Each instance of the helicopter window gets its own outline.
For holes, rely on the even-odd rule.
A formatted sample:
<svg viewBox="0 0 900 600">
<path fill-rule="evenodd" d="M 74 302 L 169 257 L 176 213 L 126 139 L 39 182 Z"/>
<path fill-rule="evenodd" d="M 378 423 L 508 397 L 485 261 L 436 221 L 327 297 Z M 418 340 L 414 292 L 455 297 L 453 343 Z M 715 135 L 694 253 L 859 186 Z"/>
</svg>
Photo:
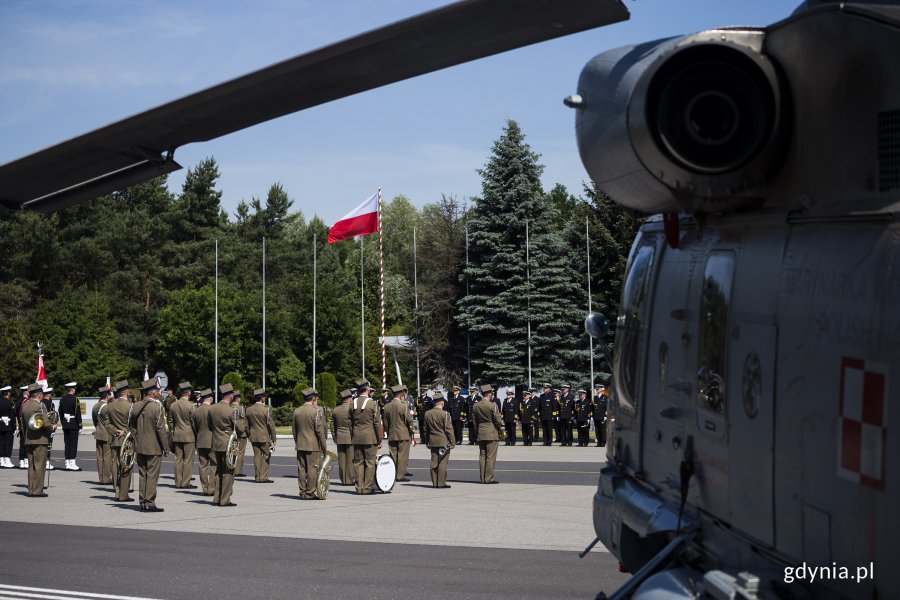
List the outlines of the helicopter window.
<svg viewBox="0 0 900 600">
<path fill-rule="evenodd" d="M 647 298 L 649 291 L 650 276 L 652 272 L 655 252 L 653 246 L 644 245 L 638 248 L 629 269 L 625 282 L 622 299 L 622 308 L 617 321 L 617 329 L 615 371 L 617 398 L 620 406 L 628 413 L 635 414 L 637 409 L 638 395 L 638 379 L 641 365 L 643 333 L 646 327 Z"/>
<path fill-rule="evenodd" d="M 727 318 L 730 301 L 734 264 L 734 253 L 729 251 L 713 251 L 707 261 L 701 293 L 699 330 L 698 383 L 698 390 L 700 407 L 713 413 L 724 414 L 725 406 L 725 377 L 727 330 Z"/>
</svg>

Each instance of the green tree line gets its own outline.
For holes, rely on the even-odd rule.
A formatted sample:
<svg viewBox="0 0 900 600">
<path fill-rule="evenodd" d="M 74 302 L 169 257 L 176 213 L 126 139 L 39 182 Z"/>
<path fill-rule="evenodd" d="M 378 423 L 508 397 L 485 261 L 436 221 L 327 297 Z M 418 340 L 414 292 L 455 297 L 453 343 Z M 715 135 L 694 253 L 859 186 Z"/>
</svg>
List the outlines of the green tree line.
<svg viewBox="0 0 900 600">
<path fill-rule="evenodd" d="M 241 202 L 232 215 L 223 210 L 217 162 L 209 157 L 188 171 L 179 194 L 169 192 L 165 176 L 49 215 L 26 212 L 3 213 L 0 222 L 0 382 L 21 385 L 35 378 L 35 341 L 42 341 L 51 386 L 76 378 L 89 393 L 109 377 L 138 379 L 145 369 L 166 371 L 173 383 L 187 378 L 197 385 L 212 385 L 214 372 L 215 256 L 218 250 L 218 375 L 248 390 L 265 382 L 276 404 L 295 403 L 299 391 L 311 382 L 313 337 L 313 253 L 316 260 L 316 385 L 341 390 L 361 375 L 360 260 L 364 261 L 365 376 L 377 385 L 397 383 L 390 348 L 386 382 L 381 382 L 378 246 L 376 236 L 327 244 L 328 225 L 295 209 L 289 192 L 274 182 L 264 196 Z M 590 224 L 593 307 L 615 317 L 627 255 L 639 221 L 615 205 L 593 184 L 586 184 L 579 198 L 559 185 L 545 193 L 539 179 L 543 167 L 516 122 L 508 120 L 481 170 L 483 194 L 463 201 L 447 194 L 419 208 L 400 194 L 383 206 L 386 335 L 405 335 L 418 340 L 422 383 L 452 385 L 478 381 L 502 384 L 525 383 L 529 354 L 527 335 L 530 322 L 532 378 L 588 384 L 588 341 L 582 327 L 587 308 L 585 222 Z M 416 385 L 415 351 L 409 347 L 398 352 L 404 384 Z M 266 355 L 263 375 L 263 237 L 266 245 Z M 609 378 L 604 365 L 594 362 L 600 380 Z"/>
</svg>

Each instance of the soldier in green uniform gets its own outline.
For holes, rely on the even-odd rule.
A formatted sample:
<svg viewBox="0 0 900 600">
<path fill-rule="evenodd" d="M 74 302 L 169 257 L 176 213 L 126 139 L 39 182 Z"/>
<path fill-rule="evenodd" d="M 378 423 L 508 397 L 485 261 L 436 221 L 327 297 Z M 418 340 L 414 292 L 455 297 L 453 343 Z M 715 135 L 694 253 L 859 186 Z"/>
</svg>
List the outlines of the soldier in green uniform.
<svg viewBox="0 0 900 600">
<path fill-rule="evenodd" d="M 28 497 L 47 497 L 48 495 L 44 490 L 44 481 L 48 450 L 50 443 L 50 436 L 57 426 L 50 424 L 46 408 L 42 402 L 43 396 L 43 385 L 36 383 L 28 387 L 29 398 L 22 405 L 21 418 L 25 425 L 25 450 L 28 463 Z M 41 420 L 41 426 L 33 429 L 29 424 L 33 415 L 38 415 Z"/>
<path fill-rule="evenodd" d="M 165 409 L 159 398 L 160 391 L 158 379 L 152 378 L 142 382 L 142 400 L 133 406 L 130 423 L 136 437 L 135 447 L 139 476 L 139 494 L 140 510 L 146 512 L 161 512 L 165 509 L 156 506 L 157 486 L 160 473 L 161 457 L 168 454 L 168 438 L 165 425 Z"/>
<path fill-rule="evenodd" d="M 129 430 L 129 417 L 132 405 L 128 397 L 130 385 L 126 379 L 116 383 L 114 387 L 115 400 L 108 404 L 106 410 L 99 414 L 100 423 L 106 430 L 111 441 L 111 447 L 115 460 L 113 481 L 116 502 L 129 502 L 134 500 L 128 495 L 132 476 L 132 469 L 125 469 L 123 464 L 120 450 L 124 441 L 125 436 Z"/>
<path fill-rule="evenodd" d="M 199 467 L 199 477 L 202 491 L 205 496 L 213 496 L 215 487 L 215 470 L 214 457 L 212 451 L 212 435 L 209 425 L 209 414 L 213 398 L 213 391 L 208 388 L 199 392 L 200 405 L 195 408 L 192 414 L 192 426 L 195 435 Z"/>
<path fill-rule="evenodd" d="M 239 446 L 235 471 L 235 477 L 245 477 L 243 470 L 245 454 L 249 433 L 249 425 L 246 416 L 246 410 L 241 401 L 241 394 L 239 390 L 235 390 L 232 399 L 232 403 L 235 407 L 238 413 L 237 427 L 236 431 L 237 433 Z"/>
<path fill-rule="evenodd" d="M 354 457 L 353 461 L 356 475 L 356 488 L 358 494 L 370 494 L 374 479 L 377 450 L 381 448 L 382 425 L 376 401 L 368 396 L 370 386 L 367 380 L 357 380 L 358 397 L 354 398 L 350 410 L 351 440 L 354 446 Z"/>
<path fill-rule="evenodd" d="M 481 484 L 495 484 L 499 482 L 494 478 L 494 470 L 499 440 L 505 437 L 505 431 L 496 404 L 492 401 L 494 392 L 492 386 L 484 384 L 481 388 L 482 399 L 474 405 L 473 409 L 475 422 L 477 429 L 477 437 L 479 448 L 479 461 Z"/>
<path fill-rule="evenodd" d="M 397 385 L 392 388 L 394 399 L 385 406 L 383 419 L 384 427 L 389 444 L 390 455 L 396 466 L 396 480 L 403 482 L 409 481 L 408 465 L 410 445 L 413 434 L 413 420 L 409 410 L 406 398 L 407 387 L 403 385 Z"/>
<path fill-rule="evenodd" d="M 233 388 L 230 384 L 225 384 L 219 387 L 220 401 L 209 409 L 208 416 L 208 423 L 212 436 L 212 462 L 215 474 L 213 504 L 219 506 L 237 506 L 231 500 L 233 488 L 235 470 L 226 463 L 226 455 L 229 438 L 236 428 L 239 414 L 232 404 Z"/>
<path fill-rule="evenodd" d="M 276 429 L 270 410 L 265 403 L 267 395 L 264 389 L 260 388 L 254 391 L 253 399 L 254 403 L 245 411 L 249 429 L 249 437 L 254 453 L 255 483 L 274 483 L 269 477 L 270 453 L 276 442 Z"/>
<path fill-rule="evenodd" d="M 332 417 L 332 437 L 337 447 L 337 451 L 340 481 L 342 485 L 353 485 L 355 481 L 355 470 L 353 464 L 353 449 L 350 431 L 350 420 L 349 413 L 354 394 L 349 388 L 340 392 L 341 403 L 334 409 Z"/>
<path fill-rule="evenodd" d="M 108 386 L 104 386 L 98 389 L 99 396 L 99 400 L 94 406 L 92 410 L 92 419 L 95 429 L 94 433 L 96 449 L 96 464 L 98 475 L 98 480 L 101 485 L 107 485 L 113 482 L 114 461 L 110 443 L 110 437 L 106 429 L 101 425 L 100 418 L 100 414 L 106 410 L 112 392 Z"/>
<path fill-rule="evenodd" d="M 169 408 L 169 413 L 172 426 L 172 434 L 175 458 L 175 488 L 180 489 L 194 489 L 197 487 L 189 482 L 192 474 L 196 437 L 193 427 L 193 413 L 195 408 L 191 398 L 193 387 L 189 381 L 179 383 L 179 398 L 172 403 Z"/>
<path fill-rule="evenodd" d="M 301 500 L 312 500 L 317 499 L 316 490 L 319 462 L 326 449 L 326 428 L 324 411 L 318 404 L 319 394 L 314 388 L 307 388 L 302 391 L 305 402 L 293 412 L 292 432 L 295 443 L 297 462 L 299 495 Z"/>
<path fill-rule="evenodd" d="M 443 409 L 444 405 L 443 396 L 435 396 L 434 407 L 425 413 L 425 425 L 427 432 L 428 447 L 431 451 L 431 478 L 434 488 L 451 488 L 446 482 L 449 455 L 449 450 L 455 447 L 455 437 L 450 414 Z"/>
</svg>

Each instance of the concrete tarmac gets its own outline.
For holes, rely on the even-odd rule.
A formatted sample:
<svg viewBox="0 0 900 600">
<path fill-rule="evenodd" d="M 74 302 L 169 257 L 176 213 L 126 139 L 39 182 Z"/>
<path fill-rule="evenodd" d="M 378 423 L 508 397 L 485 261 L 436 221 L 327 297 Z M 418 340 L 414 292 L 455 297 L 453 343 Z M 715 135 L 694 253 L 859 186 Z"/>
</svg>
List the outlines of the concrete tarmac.
<svg viewBox="0 0 900 600">
<path fill-rule="evenodd" d="M 411 449 L 413 481 L 396 484 L 390 494 L 356 495 L 353 488 L 338 485 L 336 465 L 327 501 L 299 501 L 291 441 L 280 440 L 273 461 L 272 484 L 254 484 L 252 454 L 248 453 L 244 468 L 249 477 L 236 479 L 232 507 L 216 507 L 196 490 L 174 490 L 172 456 L 164 460 L 157 501 L 164 513 L 141 513 L 136 503 L 116 503 L 110 486 L 97 485 L 93 457 L 93 438 L 86 435 L 80 439 L 80 472 L 61 471 L 64 461 L 55 459 L 47 498 L 26 498 L 26 472 L 19 470 L 0 470 L 0 501 L 3 507 L 1 529 L 6 540 L 34 539 L 44 558 L 59 555 L 60 543 L 72 548 L 61 554 L 69 561 L 83 561 L 90 572 L 89 564 L 109 564 L 95 553 L 115 549 L 109 560 L 129 564 L 145 551 L 155 557 L 157 577 L 171 582 L 174 575 L 193 579 L 200 556 L 224 554 L 235 578 L 238 574 L 278 588 L 270 597 L 287 595 L 286 582 L 297 580 L 290 595 L 305 597 L 298 572 L 312 574 L 321 597 L 592 597 L 598 590 L 613 591 L 626 577 L 617 572 L 617 562 L 600 544 L 582 561 L 576 556 L 593 538 L 591 503 L 604 453 L 601 447 L 499 447 L 496 485 L 478 484 L 477 446 L 462 445 L 452 451 L 448 476 L 452 489 L 432 489 L 426 460 L 430 452 L 422 445 Z M 114 593 L 162 598 L 182 598 L 182 587 L 168 584 L 158 591 L 146 586 Z M 0 565 L 17 560 L 16 546 L 3 542 Z M 210 582 L 210 589 L 219 589 L 224 597 L 237 597 L 243 583 L 221 587 Z M 38 585 L 37 578 L 52 586 L 59 578 L 34 574 L 25 585 Z M 102 588 L 81 586 L 80 591 L 105 593 Z M 0 582 L 15 583 L 4 568 Z M 334 566 L 345 563 L 356 566 L 347 570 Z M 173 552 L 171 569 L 164 563 Z"/>
</svg>

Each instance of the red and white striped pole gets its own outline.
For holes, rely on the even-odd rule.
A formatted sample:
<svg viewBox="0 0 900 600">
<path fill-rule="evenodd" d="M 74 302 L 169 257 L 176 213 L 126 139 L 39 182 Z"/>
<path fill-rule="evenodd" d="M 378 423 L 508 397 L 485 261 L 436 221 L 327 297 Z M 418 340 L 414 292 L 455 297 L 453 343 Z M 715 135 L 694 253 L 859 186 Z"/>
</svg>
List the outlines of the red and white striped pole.
<svg viewBox="0 0 900 600">
<path fill-rule="evenodd" d="M 379 186 L 378 191 L 378 219 L 379 241 L 380 279 L 380 304 L 381 326 L 381 352 L 382 374 L 382 387 L 387 387 L 386 374 L 385 328 L 385 305 L 384 282 L 383 247 L 383 222 L 382 218 L 383 212 L 383 205 L 381 188 Z"/>
</svg>

